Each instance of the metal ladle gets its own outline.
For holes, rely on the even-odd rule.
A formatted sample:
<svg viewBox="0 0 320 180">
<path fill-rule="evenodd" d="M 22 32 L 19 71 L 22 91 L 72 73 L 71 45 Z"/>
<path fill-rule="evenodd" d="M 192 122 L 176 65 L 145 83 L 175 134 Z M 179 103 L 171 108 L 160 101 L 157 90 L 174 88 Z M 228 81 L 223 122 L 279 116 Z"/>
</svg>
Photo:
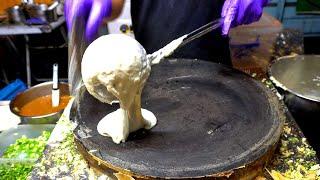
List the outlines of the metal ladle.
<svg viewBox="0 0 320 180">
<path fill-rule="evenodd" d="M 88 45 L 85 40 L 85 31 L 84 33 L 85 25 L 85 20 L 82 18 L 76 18 L 72 26 L 69 43 L 69 63 L 68 80 L 70 84 L 70 91 L 73 96 L 81 86 L 81 80 L 82 82 L 81 73 L 81 60 L 85 50 Z M 200 37 L 215 29 L 220 28 L 223 18 L 218 19 L 213 21 L 193 31 L 174 40 L 162 48 L 155 52 L 151 54 L 147 55 L 147 57 L 152 65 L 157 64 L 164 58 L 172 54 L 175 50 Z"/>
<path fill-rule="evenodd" d="M 147 55 L 147 57 L 151 63 L 152 65 L 157 64 L 164 58 L 170 55 L 177 49 L 185 45 L 202 36 L 220 27 L 222 23 L 222 18 L 219 19 L 215 20 L 195 30 L 174 40 L 162 48 L 155 52 L 151 54 Z"/>
</svg>

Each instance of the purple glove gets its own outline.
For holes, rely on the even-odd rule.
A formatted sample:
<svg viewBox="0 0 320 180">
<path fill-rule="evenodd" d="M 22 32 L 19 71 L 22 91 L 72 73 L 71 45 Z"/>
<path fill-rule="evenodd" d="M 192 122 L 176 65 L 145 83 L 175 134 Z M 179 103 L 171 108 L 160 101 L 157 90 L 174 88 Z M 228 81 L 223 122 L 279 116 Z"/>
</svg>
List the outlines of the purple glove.
<svg viewBox="0 0 320 180">
<path fill-rule="evenodd" d="M 86 21 L 86 32 L 85 30 L 87 40 L 92 41 L 96 36 L 98 32 L 100 26 L 104 18 L 107 17 L 111 16 L 112 8 L 112 0 L 65 0 L 65 14 L 67 25 L 69 30 L 71 30 L 73 23 L 75 19 L 80 17 L 85 19 Z"/>
<path fill-rule="evenodd" d="M 239 25 L 248 24 L 259 20 L 261 16 L 263 11 L 263 7 L 267 5 L 268 4 L 268 0 L 226 0 L 223 7 L 221 15 L 224 19 L 222 30 L 223 35 L 227 35 L 230 29 L 230 28 L 235 27 Z"/>
</svg>

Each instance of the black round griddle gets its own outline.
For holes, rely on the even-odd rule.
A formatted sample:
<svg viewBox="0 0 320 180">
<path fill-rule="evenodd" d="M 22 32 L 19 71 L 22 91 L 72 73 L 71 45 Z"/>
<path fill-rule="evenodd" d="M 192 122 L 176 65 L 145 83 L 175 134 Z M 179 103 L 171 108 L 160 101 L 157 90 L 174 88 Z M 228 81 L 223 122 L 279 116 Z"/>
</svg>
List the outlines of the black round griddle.
<svg viewBox="0 0 320 180">
<path fill-rule="evenodd" d="M 152 111 L 156 116 L 158 120 L 157 126 L 150 130 L 143 130 L 130 134 L 128 141 L 120 144 L 114 144 L 110 138 L 99 135 L 96 129 L 99 120 L 109 113 L 115 110 L 119 107 L 102 103 L 93 97 L 82 87 L 72 109 L 71 118 L 79 124 L 74 131 L 76 141 L 86 153 L 86 158 L 92 158 L 114 170 L 139 177 L 168 178 L 193 178 L 210 176 L 230 171 L 253 162 L 261 157 L 273 147 L 279 139 L 283 122 L 283 117 L 278 100 L 272 93 L 259 82 L 244 74 L 233 69 L 217 64 L 198 60 L 176 59 L 163 60 L 161 64 L 152 67 L 152 71 L 142 95 L 142 107 Z"/>
</svg>

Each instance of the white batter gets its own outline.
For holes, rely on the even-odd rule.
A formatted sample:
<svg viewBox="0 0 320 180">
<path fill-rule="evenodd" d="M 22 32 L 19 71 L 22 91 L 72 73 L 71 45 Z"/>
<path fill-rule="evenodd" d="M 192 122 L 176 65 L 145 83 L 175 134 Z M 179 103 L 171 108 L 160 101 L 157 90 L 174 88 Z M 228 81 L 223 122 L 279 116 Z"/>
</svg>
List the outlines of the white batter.
<svg viewBox="0 0 320 180">
<path fill-rule="evenodd" d="M 155 126 L 157 121 L 153 113 L 147 110 L 141 108 L 141 93 L 147 79 L 148 79 L 151 69 L 150 63 L 146 58 L 146 53 L 143 47 L 134 39 L 128 36 L 119 34 L 101 36 L 90 45 L 85 52 L 82 61 L 82 77 L 85 85 L 89 93 L 101 101 L 107 103 L 111 104 L 116 102 L 120 102 L 120 108 L 104 117 L 98 124 L 97 129 L 100 134 L 106 136 L 110 136 L 115 143 L 125 142 L 130 132 L 143 128 L 149 129 Z"/>
<path fill-rule="evenodd" d="M 151 112 L 145 109 L 141 109 L 141 96 L 142 90 L 150 74 L 151 69 L 151 65 L 159 63 L 161 59 L 169 55 L 181 44 L 184 36 L 172 42 L 160 50 L 156 52 L 152 59 L 147 59 L 146 51 L 136 40 L 128 36 L 120 34 L 113 34 L 100 37 L 92 43 L 90 45 L 85 52 L 81 63 L 82 76 L 84 83 L 89 93 L 104 103 L 120 103 L 120 109 L 105 116 L 98 124 L 97 129 L 100 134 L 106 136 L 110 136 L 115 143 L 125 142 L 130 133 L 142 128 L 149 129 L 155 126 L 157 122 L 155 115 Z"/>
<path fill-rule="evenodd" d="M 179 38 L 174 40 L 168 44 L 164 47 L 157 51 L 152 54 L 153 57 L 155 55 L 154 59 L 151 59 L 152 63 L 152 65 L 160 63 L 160 62 L 164 57 L 168 57 L 169 56 L 180 46 L 183 41 L 187 36 L 188 35 L 185 35 Z"/>
</svg>

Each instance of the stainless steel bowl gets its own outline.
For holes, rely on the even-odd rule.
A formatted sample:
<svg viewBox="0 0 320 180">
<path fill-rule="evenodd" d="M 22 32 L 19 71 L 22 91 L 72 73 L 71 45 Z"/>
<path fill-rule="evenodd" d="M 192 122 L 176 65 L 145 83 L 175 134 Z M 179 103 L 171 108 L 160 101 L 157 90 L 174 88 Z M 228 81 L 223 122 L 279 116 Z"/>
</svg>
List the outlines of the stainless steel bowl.
<svg viewBox="0 0 320 180">
<path fill-rule="evenodd" d="M 29 102 L 39 97 L 45 96 L 51 94 L 52 86 L 52 82 L 45 82 L 32 87 L 29 89 L 20 94 L 14 99 L 10 102 L 10 108 L 11 112 L 15 114 L 21 118 L 21 123 L 24 124 L 51 124 L 56 123 L 62 114 L 63 110 L 53 113 L 45 115 L 39 116 L 23 116 L 16 110 L 19 109 Z M 61 96 L 66 95 L 70 95 L 69 92 L 69 85 L 66 83 L 59 83 L 60 95 Z"/>
<path fill-rule="evenodd" d="M 287 56 L 280 58 L 274 63 L 271 66 L 269 70 L 270 79 L 278 89 L 280 93 L 284 95 L 284 100 L 287 105 L 292 113 L 293 113 L 294 117 L 298 116 L 304 119 L 314 119 L 319 122 L 320 110 L 320 55 L 299 55 L 297 56 Z"/>
<path fill-rule="evenodd" d="M 23 24 L 27 21 L 26 20 L 25 16 L 22 10 L 19 6 L 13 6 L 15 7 L 10 7 L 12 8 L 7 9 L 7 13 L 8 17 L 10 23 L 17 24 Z"/>
</svg>

